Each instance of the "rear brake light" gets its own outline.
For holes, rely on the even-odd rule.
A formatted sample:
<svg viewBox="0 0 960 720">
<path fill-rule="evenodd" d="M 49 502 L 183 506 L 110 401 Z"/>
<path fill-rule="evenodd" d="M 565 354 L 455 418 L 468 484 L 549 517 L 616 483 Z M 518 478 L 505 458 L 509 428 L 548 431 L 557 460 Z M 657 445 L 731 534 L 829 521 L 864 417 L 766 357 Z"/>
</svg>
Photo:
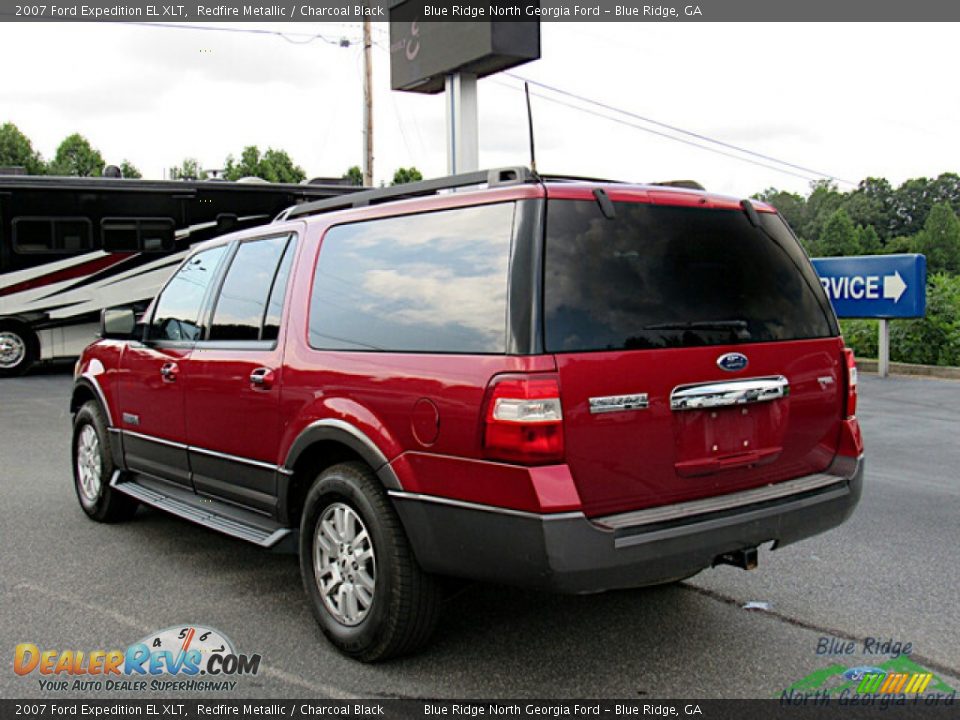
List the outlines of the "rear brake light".
<svg viewBox="0 0 960 720">
<path fill-rule="evenodd" d="M 562 462 L 564 451 L 562 417 L 559 384 L 556 378 L 506 376 L 495 380 L 489 395 L 485 418 L 483 446 L 486 456 L 492 459 L 531 465 Z"/>
<path fill-rule="evenodd" d="M 854 417 L 856 413 L 857 401 L 857 394 L 858 372 L 855 361 L 853 349 L 845 348 L 844 349 L 846 388 L 846 396 L 845 413 L 847 417 Z"/>
</svg>

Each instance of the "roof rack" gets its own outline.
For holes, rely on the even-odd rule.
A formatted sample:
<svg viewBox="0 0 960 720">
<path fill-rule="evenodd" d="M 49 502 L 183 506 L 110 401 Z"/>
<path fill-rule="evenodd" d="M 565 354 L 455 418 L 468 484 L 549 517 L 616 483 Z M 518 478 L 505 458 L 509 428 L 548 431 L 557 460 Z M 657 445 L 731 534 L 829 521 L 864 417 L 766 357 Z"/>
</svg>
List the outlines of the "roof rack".
<svg viewBox="0 0 960 720">
<path fill-rule="evenodd" d="M 275 218 L 274 222 L 292 219 L 344 209 L 363 207 L 388 201 L 432 195 L 440 191 L 477 185 L 496 187 L 521 184 L 534 181 L 538 178 L 530 169 L 522 166 L 518 166 L 478 171 L 352 193 L 344 196 L 304 203 L 286 209 Z"/>
<path fill-rule="evenodd" d="M 696 190 L 702 191 L 706 191 L 706 188 L 698 182 L 693 180 L 674 180 L 670 181 L 664 181 L 649 183 L 655 186 L 672 187 Z"/>
<path fill-rule="evenodd" d="M 595 183 L 624 184 L 624 181 L 584 176 L 545 174 L 540 174 L 540 178 L 546 181 L 566 183 Z"/>
</svg>

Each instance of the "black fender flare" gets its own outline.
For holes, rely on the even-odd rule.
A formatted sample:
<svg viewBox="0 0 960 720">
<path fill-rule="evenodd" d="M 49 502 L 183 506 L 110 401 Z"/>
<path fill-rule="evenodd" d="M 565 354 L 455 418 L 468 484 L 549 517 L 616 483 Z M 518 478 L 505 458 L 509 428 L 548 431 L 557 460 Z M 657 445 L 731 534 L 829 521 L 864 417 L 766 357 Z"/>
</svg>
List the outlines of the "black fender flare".
<svg viewBox="0 0 960 720">
<path fill-rule="evenodd" d="M 311 446 L 319 442 L 331 441 L 339 443 L 349 448 L 364 460 L 374 471 L 387 490 L 399 490 L 403 489 L 387 458 L 379 448 L 367 435 L 350 423 L 339 419 L 330 418 L 316 421 L 304 428 L 291 445 L 284 462 L 279 469 L 280 473 L 289 477 L 293 475 L 293 470 L 299 457 Z"/>
<path fill-rule="evenodd" d="M 122 443 L 122 434 L 114 424 L 111 410 L 97 381 L 93 376 L 82 375 L 76 379 L 72 388 L 70 404 L 71 415 L 75 415 L 82 405 L 75 402 L 78 389 L 82 387 L 90 392 L 102 410 L 107 426 L 107 430 L 111 437 L 110 444 L 115 465 L 119 468 L 126 468 Z"/>
</svg>

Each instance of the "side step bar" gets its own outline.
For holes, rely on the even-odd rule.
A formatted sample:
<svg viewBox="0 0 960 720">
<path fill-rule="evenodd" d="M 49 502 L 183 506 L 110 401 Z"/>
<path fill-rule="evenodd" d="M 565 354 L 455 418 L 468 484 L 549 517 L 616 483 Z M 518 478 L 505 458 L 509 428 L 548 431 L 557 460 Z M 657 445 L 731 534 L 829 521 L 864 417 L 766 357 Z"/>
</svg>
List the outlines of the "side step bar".
<svg viewBox="0 0 960 720">
<path fill-rule="evenodd" d="M 267 518 L 219 501 L 199 496 L 185 488 L 181 489 L 162 481 L 140 475 L 131 475 L 117 470 L 111 479 L 111 487 L 148 505 L 229 536 L 244 540 L 265 548 L 296 551 L 296 535 L 291 528 L 283 527 Z"/>
</svg>

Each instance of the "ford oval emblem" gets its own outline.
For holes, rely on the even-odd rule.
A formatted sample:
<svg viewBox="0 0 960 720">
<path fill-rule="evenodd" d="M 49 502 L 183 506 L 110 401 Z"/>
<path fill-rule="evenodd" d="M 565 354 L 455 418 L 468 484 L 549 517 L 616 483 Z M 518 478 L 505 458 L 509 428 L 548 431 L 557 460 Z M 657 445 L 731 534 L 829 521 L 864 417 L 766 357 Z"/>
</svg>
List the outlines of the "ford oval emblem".
<svg viewBox="0 0 960 720">
<path fill-rule="evenodd" d="M 726 371 L 733 372 L 742 370 L 746 368 L 748 364 L 748 359 L 744 354 L 736 352 L 732 352 L 720 356 L 717 360 L 717 366 Z"/>
</svg>

